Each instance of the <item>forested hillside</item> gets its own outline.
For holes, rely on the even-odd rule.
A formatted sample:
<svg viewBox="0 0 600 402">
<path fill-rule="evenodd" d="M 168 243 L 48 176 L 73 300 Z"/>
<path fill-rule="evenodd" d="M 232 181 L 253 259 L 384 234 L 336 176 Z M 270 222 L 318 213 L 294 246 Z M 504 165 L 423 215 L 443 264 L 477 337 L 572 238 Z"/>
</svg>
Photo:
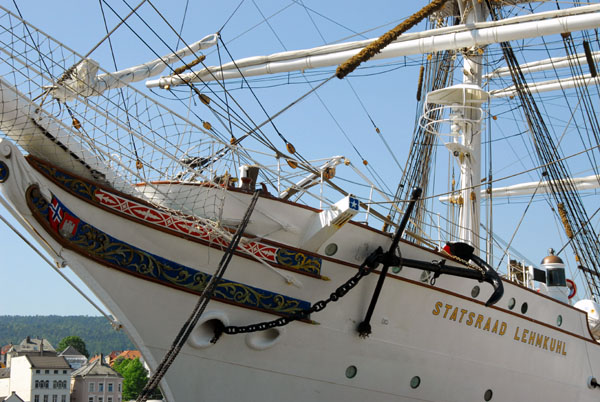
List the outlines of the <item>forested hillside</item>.
<svg viewBox="0 0 600 402">
<path fill-rule="evenodd" d="M 124 332 L 114 330 L 108 321 L 103 317 L 77 316 L 0 316 L 0 346 L 12 343 L 19 343 L 28 336 L 48 339 L 55 349 L 62 338 L 72 335 L 76 335 L 83 339 L 91 356 L 100 353 L 108 354 L 112 351 L 134 349 L 134 347 Z"/>
</svg>

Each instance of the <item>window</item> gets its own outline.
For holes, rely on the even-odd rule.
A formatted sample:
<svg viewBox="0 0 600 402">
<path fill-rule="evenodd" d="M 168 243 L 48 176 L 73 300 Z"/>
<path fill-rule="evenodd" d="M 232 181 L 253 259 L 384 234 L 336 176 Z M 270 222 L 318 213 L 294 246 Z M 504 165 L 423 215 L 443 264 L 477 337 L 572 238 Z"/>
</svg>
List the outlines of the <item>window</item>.
<svg viewBox="0 0 600 402">
<path fill-rule="evenodd" d="M 88 400 L 88 402 L 94 402 L 94 397 L 92 396 L 90 396 Z"/>
<path fill-rule="evenodd" d="M 39 402 L 39 395 L 34 395 L 34 402 Z"/>
<path fill-rule="evenodd" d="M 44 388 L 48 389 L 49 387 L 49 380 L 46 380 L 44 384 Z M 47 399 L 46 396 L 45 399 Z M 45 402 L 47 402 L 46 400 Z"/>
<path fill-rule="evenodd" d="M 54 374 L 58 374 L 58 370 L 54 370 Z"/>
<path fill-rule="evenodd" d="M 113 392 L 113 383 L 108 383 L 108 384 L 107 388 L 108 386 L 107 392 Z M 110 400 L 109 402 L 111 402 Z"/>
<path fill-rule="evenodd" d="M 107 396 L 107 402 L 113 402 L 113 398 L 109 396 L 108 398 Z"/>
<path fill-rule="evenodd" d="M 120 383 L 118 383 L 118 392 L 121 392 L 121 388 L 122 384 Z"/>
<path fill-rule="evenodd" d="M 48 395 L 44 395 L 43 398 L 43 402 L 48 402 Z"/>
<path fill-rule="evenodd" d="M 94 383 L 89 383 L 89 392 L 94 392 Z"/>
<path fill-rule="evenodd" d="M 98 386 L 98 392 L 104 392 L 104 383 L 99 383 Z"/>
<path fill-rule="evenodd" d="M 98 402 L 103 402 L 103 397 L 101 396 L 98 397 Z"/>
<path fill-rule="evenodd" d="M 34 386 L 35 388 L 39 388 L 39 380 L 35 380 L 35 385 Z"/>
<path fill-rule="evenodd" d="M 66 395 L 62 395 L 61 398 L 61 402 L 66 402 Z"/>
<path fill-rule="evenodd" d="M 58 396 L 56 395 L 52 395 L 52 402 L 58 402 Z"/>
<path fill-rule="evenodd" d="M 40 374 L 41 371 L 39 369 L 35 371 L 37 373 L 35 374 Z"/>
<path fill-rule="evenodd" d="M 63 370 L 63 374 L 67 374 L 67 370 Z"/>
<path fill-rule="evenodd" d="M 45 374 L 49 374 L 50 372 L 50 370 L 45 370 Z"/>
<path fill-rule="evenodd" d="M 57 382 L 55 379 L 53 382 L 52 388 L 54 389 L 58 388 Z"/>
</svg>

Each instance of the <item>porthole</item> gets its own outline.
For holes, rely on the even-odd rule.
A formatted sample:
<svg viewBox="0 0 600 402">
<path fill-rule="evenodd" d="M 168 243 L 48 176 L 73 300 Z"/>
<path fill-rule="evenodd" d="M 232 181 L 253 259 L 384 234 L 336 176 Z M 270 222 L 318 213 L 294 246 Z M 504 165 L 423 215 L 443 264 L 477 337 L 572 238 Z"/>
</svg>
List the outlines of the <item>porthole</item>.
<svg viewBox="0 0 600 402">
<path fill-rule="evenodd" d="M 428 283 L 430 279 L 431 273 L 427 271 L 423 271 L 420 277 L 420 281 L 424 283 Z"/>
<path fill-rule="evenodd" d="M 557 326 L 561 327 L 560 326 L 562 325 L 563 319 L 562 315 L 558 315 L 557 318 Z"/>
<path fill-rule="evenodd" d="M 508 301 L 508 306 L 509 310 L 512 310 L 515 306 L 516 302 L 514 298 L 510 298 L 509 303 Z"/>
<path fill-rule="evenodd" d="M 528 305 L 527 302 L 524 302 L 521 307 L 521 313 L 524 314 L 526 313 L 528 309 Z"/>
<path fill-rule="evenodd" d="M 472 288 L 471 292 L 471 296 L 474 298 L 476 298 L 480 293 L 480 287 L 476 285 Z"/>
<path fill-rule="evenodd" d="M 393 266 L 392 268 L 392 272 L 396 274 L 400 272 L 402 269 L 402 267 L 400 266 Z"/>
<path fill-rule="evenodd" d="M 337 244 L 333 243 L 331 243 L 327 245 L 325 249 L 325 253 L 327 256 L 331 256 L 335 255 L 338 250 L 338 248 Z"/>
<path fill-rule="evenodd" d="M 493 391 L 490 389 L 489 389 L 485 391 L 484 396 L 484 400 L 486 401 L 490 401 L 492 399 L 493 395 Z"/>
<path fill-rule="evenodd" d="M 415 376 L 411 379 L 410 384 L 411 388 L 415 389 L 419 387 L 421 381 L 419 376 Z"/>
<path fill-rule="evenodd" d="M 355 377 L 357 373 L 357 367 L 353 365 L 349 366 L 348 366 L 345 372 L 346 377 L 350 379 Z"/>
</svg>

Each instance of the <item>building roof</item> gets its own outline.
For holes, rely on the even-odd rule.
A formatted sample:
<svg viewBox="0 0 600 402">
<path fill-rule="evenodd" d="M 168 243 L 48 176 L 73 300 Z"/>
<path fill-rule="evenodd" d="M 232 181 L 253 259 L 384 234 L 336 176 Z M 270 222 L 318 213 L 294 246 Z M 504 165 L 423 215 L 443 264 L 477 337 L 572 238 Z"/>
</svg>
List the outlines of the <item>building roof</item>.
<svg viewBox="0 0 600 402">
<path fill-rule="evenodd" d="M 47 351 L 56 352 L 54 348 L 47 339 L 32 338 L 28 336 L 18 345 L 14 345 L 14 350 L 19 353 L 24 352 L 39 351 L 44 350 L 42 351 Z"/>
<path fill-rule="evenodd" d="M 26 355 L 27 358 L 31 364 L 32 368 L 51 369 L 70 369 L 70 366 L 63 356 L 44 356 Z"/>
<path fill-rule="evenodd" d="M 85 358 L 85 356 L 76 349 L 73 347 L 69 345 L 68 347 L 61 352 L 60 351 L 59 356 L 70 357 L 81 357 Z"/>
<path fill-rule="evenodd" d="M 142 359 L 141 353 L 139 351 L 135 350 L 126 350 L 119 354 L 115 359 L 115 360 L 119 358 L 132 359 L 138 358 Z"/>
<path fill-rule="evenodd" d="M 0 354 L 2 354 L 3 355 L 7 353 L 13 345 L 12 343 L 9 344 L 4 346 L 0 348 Z"/>
<path fill-rule="evenodd" d="M 0 397 L 0 402 L 5 402 L 3 401 L 10 402 L 24 402 L 23 399 L 22 399 L 13 391 L 10 396 L 4 397 Z"/>
<path fill-rule="evenodd" d="M 0 368 L 0 379 L 3 378 L 9 378 L 10 376 L 10 368 Z"/>
<path fill-rule="evenodd" d="M 87 364 L 76 370 L 72 373 L 72 377 L 100 376 L 107 377 L 105 376 L 117 377 L 121 377 L 121 375 L 109 366 L 102 361 L 104 359 L 100 358 Z"/>
</svg>

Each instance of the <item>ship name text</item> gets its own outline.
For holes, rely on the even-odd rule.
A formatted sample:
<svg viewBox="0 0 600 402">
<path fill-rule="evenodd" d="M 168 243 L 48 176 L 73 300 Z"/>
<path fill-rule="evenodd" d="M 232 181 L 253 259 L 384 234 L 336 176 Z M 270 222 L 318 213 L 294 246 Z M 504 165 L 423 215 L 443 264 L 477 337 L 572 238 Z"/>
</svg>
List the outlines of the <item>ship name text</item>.
<svg viewBox="0 0 600 402">
<path fill-rule="evenodd" d="M 437 301 L 432 311 L 432 315 L 451 321 L 457 322 L 469 327 L 496 334 L 503 337 L 508 332 L 508 324 L 504 321 L 457 306 L 452 305 L 441 301 Z M 527 328 L 522 328 L 518 325 L 514 331 L 513 340 L 530 346 L 549 351 L 563 356 L 567 355 L 567 347 L 566 342 Z"/>
</svg>

